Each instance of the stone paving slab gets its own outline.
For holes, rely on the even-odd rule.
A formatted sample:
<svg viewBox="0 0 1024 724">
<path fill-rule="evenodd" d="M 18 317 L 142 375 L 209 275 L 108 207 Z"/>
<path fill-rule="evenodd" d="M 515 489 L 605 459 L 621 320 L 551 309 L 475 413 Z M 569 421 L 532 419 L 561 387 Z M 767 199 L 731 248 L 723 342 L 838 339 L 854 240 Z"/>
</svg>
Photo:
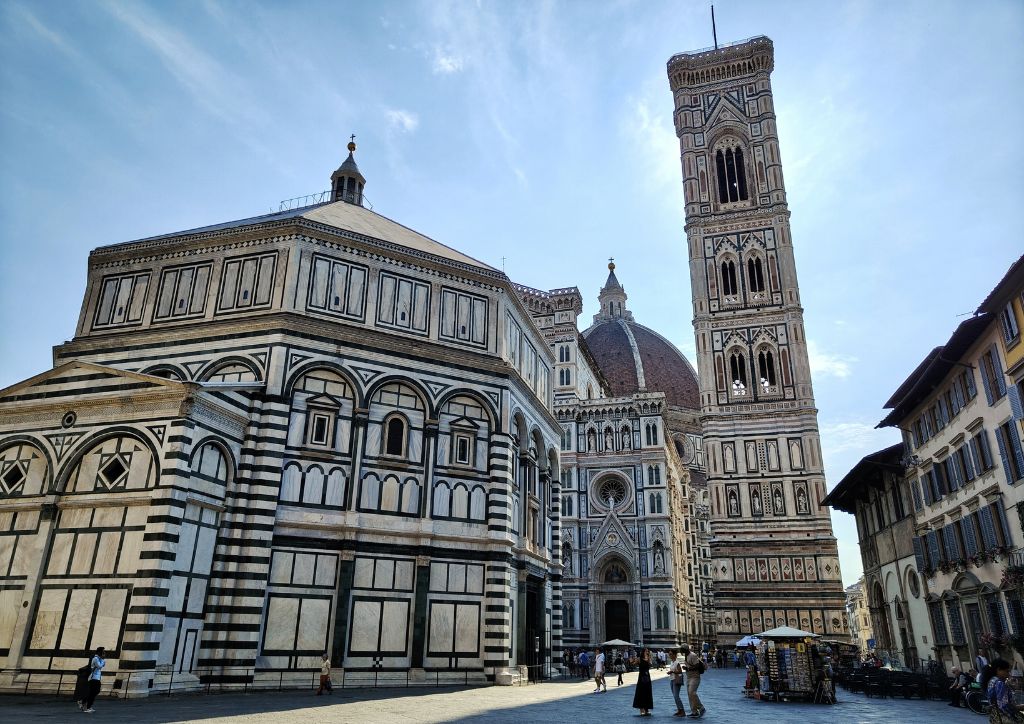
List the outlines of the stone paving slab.
<svg viewBox="0 0 1024 724">
<path fill-rule="evenodd" d="M 517 687 L 363 690 L 335 690 L 334 695 L 317 697 L 307 691 L 179 695 L 125 701 L 101 699 L 94 714 L 82 714 L 71 700 L 36 696 L 0 696 L 0 722 L 60 722 L 89 721 L 140 724 L 167 724 L 178 722 L 284 724 L 396 724 L 438 722 L 516 724 L 555 722 L 562 724 L 632 721 L 641 722 L 676 721 L 667 674 L 655 671 L 653 678 L 655 705 L 652 717 L 641 719 L 631 706 L 636 674 L 625 674 L 623 686 L 617 686 L 612 674 L 608 693 L 593 694 L 593 683 L 571 680 Z M 699 691 L 708 713 L 701 721 L 746 724 L 759 721 L 801 724 L 864 724 L 904 722 L 930 722 L 954 724 L 984 724 L 988 719 L 937 701 L 869 698 L 839 690 L 839 703 L 834 706 L 756 701 L 742 698 L 743 670 L 708 670 Z"/>
</svg>

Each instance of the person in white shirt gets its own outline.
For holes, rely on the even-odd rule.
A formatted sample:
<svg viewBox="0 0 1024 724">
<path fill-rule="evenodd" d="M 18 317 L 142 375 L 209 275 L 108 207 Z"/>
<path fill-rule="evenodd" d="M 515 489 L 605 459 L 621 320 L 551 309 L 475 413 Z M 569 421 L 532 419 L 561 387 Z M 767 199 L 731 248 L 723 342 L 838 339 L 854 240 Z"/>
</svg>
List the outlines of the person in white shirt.
<svg viewBox="0 0 1024 724">
<path fill-rule="evenodd" d="M 595 675 L 594 677 L 596 686 L 594 693 L 601 692 L 607 692 L 607 688 L 605 680 L 605 654 L 598 648 L 595 652 L 595 663 L 594 667 Z"/>
<path fill-rule="evenodd" d="M 681 690 L 684 685 L 685 660 L 681 650 L 677 650 L 676 654 L 669 668 L 671 690 L 677 709 L 673 716 L 680 717 L 685 717 L 686 713 L 680 695 Z"/>
<path fill-rule="evenodd" d="M 82 703 L 82 708 L 85 713 L 94 713 L 93 705 L 101 689 L 101 675 L 102 670 L 105 666 L 105 651 L 104 647 L 98 647 L 94 655 L 90 661 L 90 671 L 88 683 L 88 692 L 86 698 Z"/>
</svg>

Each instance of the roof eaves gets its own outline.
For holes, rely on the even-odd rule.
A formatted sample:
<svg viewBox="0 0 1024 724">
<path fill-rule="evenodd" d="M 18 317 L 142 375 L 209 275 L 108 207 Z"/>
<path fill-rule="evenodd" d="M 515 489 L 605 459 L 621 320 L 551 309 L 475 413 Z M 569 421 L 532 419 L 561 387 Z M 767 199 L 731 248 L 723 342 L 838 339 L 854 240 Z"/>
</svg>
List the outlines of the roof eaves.
<svg viewBox="0 0 1024 724">
<path fill-rule="evenodd" d="M 999 311 L 1007 292 L 1011 292 L 1024 285 L 1024 254 L 1009 267 L 1009 268 L 1002 278 L 979 306 L 975 313 L 979 314 L 987 312 L 994 313 Z"/>
</svg>

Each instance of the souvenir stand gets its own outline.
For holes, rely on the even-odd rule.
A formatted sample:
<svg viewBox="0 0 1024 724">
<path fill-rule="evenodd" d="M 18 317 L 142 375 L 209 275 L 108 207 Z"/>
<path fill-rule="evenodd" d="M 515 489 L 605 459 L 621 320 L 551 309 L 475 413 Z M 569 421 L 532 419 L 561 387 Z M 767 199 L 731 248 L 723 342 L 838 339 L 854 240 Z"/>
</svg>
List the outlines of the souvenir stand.
<svg viewBox="0 0 1024 724">
<path fill-rule="evenodd" d="M 832 696 L 822 696 L 821 678 L 813 654 L 815 634 L 785 626 L 758 634 L 762 642 L 757 650 L 757 659 L 760 678 L 761 698 L 779 701 L 799 700 L 832 702 Z"/>
</svg>

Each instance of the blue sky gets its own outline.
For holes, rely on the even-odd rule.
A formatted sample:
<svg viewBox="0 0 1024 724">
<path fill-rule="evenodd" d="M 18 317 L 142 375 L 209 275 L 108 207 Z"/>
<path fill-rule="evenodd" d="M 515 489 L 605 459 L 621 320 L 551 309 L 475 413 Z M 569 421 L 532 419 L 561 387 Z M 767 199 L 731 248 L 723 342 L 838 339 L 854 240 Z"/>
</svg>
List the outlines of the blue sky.
<svg viewBox="0 0 1024 724">
<path fill-rule="evenodd" d="M 51 346 L 74 336 L 89 252 L 93 247 L 276 210 L 280 200 L 322 190 L 354 131 L 373 209 L 498 267 L 518 282 L 541 288 L 579 285 L 592 315 L 612 255 L 636 318 L 674 341 L 694 358 L 680 171 L 665 64 L 670 55 L 711 45 L 708 4 L 681 0 L 537 2 L 26 2 L 2 0 L 0 15 L 0 388 L 51 367 Z M 829 482 L 834 485 L 862 455 L 898 440 L 893 431 L 874 431 L 884 401 L 931 347 L 944 341 L 963 315 L 972 311 L 1024 247 L 1018 222 L 1024 191 L 1024 143 L 1019 131 L 1024 103 L 1024 2 L 746 2 L 718 0 L 718 38 L 724 42 L 765 34 L 775 42 L 774 94 Z M 861 568 L 852 518 L 834 514 L 845 580 L 854 581 Z"/>
</svg>

